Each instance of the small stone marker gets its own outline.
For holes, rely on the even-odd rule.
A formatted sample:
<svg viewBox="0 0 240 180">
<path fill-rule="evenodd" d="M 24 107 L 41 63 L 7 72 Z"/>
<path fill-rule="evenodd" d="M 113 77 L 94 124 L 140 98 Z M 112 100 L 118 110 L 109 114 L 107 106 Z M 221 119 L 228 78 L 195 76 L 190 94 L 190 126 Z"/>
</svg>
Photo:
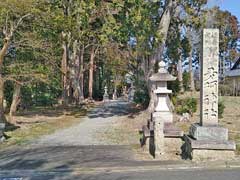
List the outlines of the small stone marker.
<svg viewBox="0 0 240 180">
<path fill-rule="evenodd" d="M 106 85 L 104 88 L 104 90 L 103 101 L 109 101 L 108 89 Z"/>
<path fill-rule="evenodd" d="M 164 123 L 163 119 L 161 119 L 157 118 L 156 120 L 155 118 L 154 125 L 154 146 L 155 150 L 154 154 L 155 158 L 157 158 L 163 154 L 164 154 Z"/>
<path fill-rule="evenodd" d="M 129 90 L 128 102 L 129 101 L 130 102 L 134 102 L 135 91 L 136 91 L 134 86 L 132 84 Z"/>
</svg>

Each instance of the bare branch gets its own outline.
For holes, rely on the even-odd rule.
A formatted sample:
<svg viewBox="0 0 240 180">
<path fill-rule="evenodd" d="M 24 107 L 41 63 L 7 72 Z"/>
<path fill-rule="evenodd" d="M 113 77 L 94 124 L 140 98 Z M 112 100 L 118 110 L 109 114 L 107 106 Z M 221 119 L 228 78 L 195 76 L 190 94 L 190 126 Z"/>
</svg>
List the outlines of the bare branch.
<svg viewBox="0 0 240 180">
<path fill-rule="evenodd" d="M 30 16 L 32 14 L 29 13 L 25 15 L 20 18 L 15 26 L 14 26 L 13 30 L 14 32 L 23 21 L 23 19 L 24 19 Z"/>
</svg>

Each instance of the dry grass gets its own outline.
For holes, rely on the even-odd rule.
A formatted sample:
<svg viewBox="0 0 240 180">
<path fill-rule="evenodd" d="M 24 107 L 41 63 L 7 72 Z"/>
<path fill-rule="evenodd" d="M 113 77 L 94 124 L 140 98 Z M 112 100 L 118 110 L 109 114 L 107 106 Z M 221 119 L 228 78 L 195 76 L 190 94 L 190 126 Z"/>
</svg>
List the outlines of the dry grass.
<svg viewBox="0 0 240 180">
<path fill-rule="evenodd" d="M 8 127 L 5 133 L 8 137 L 6 141 L 0 144 L 0 149 L 15 145 L 20 145 L 25 144 L 43 135 L 50 134 L 56 131 L 56 130 L 66 128 L 78 123 L 81 122 L 81 117 L 86 115 L 87 111 L 90 107 L 86 106 L 85 108 L 81 107 L 70 107 L 66 108 L 60 107 L 37 107 L 27 111 L 18 113 L 18 115 L 14 117 L 15 125 Z"/>
<path fill-rule="evenodd" d="M 240 97 L 225 96 L 219 97 L 219 100 L 224 102 L 225 108 L 223 115 L 223 118 L 219 119 L 220 126 L 221 125 L 229 129 L 229 137 L 230 139 L 235 141 L 237 145 L 237 153 L 240 154 Z M 179 97 L 193 97 L 198 99 L 198 109 L 196 113 L 195 112 L 189 123 L 178 123 L 179 126 L 186 132 L 188 131 L 190 124 L 195 122 L 199 122 L 200 119 L 199 114 L 200 114 L 199 109 L 199 105 L 200 99 L 199 101 L 200 96 L 198 92 L 192 93 L 193 92 L 188 92 L 184 94 Z"/>
<path fill-rule="evenodd" d="M 223 102 L 225 106 L 224 115 L 223 113 L 223 118 L 219 120 L 220 124 L 229 129 L 229 131 L 230 139 L 235 140 L 235 141 L 237 144 L 237 153 L 240 154 L 240 97 L 232 97 L 227 96 L 219 98 L 223 101 Z"/>
<path fill-rule="evenodd" d="M 126 117 L 121 119 L 118 123 L 113 126 L 113 129 L 109 130 L 105 135 L 114 142 L 117 143 L 131 144 L 133 148 L 136 153 L 137 158 L 146 159 L 144 160 L 151 159 L 150 155 L 145 153 L 141 150 L 139 143 L 140 136 L 139 135 L 139 130 L 141 129 L 142 125 L 146 125 L 147 119 L 151 118 L 149 112 L 142 112 L 134 118 L 130 118 Z M 240 154 L 240 97 L 231 97 L 219 97 L 220 101 L 223 101 L 226 107 L 222 119 L 219 119 L 219 124 L 229 129 L 229 133 L 230 139 L 235 141 L 237 144 L 237 153 Z M 199 122 L 200 118 L 199 103 L 198 104 L 198 109 L 196 113 L 191 118 L 189 122 L 177 122 L 178 117 L 175 115 L 174 121 L 176 122 L 176 126 L 180 127 L 187 135 L 190 125 L 193 123 Z M 188 92 L 180 97 L 194 97 L 198 99 L 198 103 L 200 101 L 200 97 L 198 92 L 192 93 L 193 92 Z"/>
</svg>

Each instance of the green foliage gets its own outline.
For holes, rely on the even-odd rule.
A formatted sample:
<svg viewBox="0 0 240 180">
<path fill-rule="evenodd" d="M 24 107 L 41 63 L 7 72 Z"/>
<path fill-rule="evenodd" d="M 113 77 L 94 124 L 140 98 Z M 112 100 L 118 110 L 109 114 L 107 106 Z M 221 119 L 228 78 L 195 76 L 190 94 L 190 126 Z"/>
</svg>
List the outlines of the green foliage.
<svg viewBox="0 0 240 180">
<path fill-rule="evenodd" d="M 148 91 L 147 93 L 146 89 L 140 89 L 136 90 L 134 97 L 134 102 L 137 104 L 139 104 L 146 108 L 148 106 L 150 98 L 149 100 L 149 98 Z"/>
<path fill-rule="evenodd" d="M 178 94 L 180 91 L 180 83 L 178 79 L 174 80 L 176 81 L 172 81 L 168 82 L 168 89 L 171 89 L 172 90 L 174 95 Z"/>
<path fill-rule="evenodd" d="M 109 1 L 92 0 L 88 1 L 76 0 L 72 1 L 60 0 L 53 0 L 49 1 L 41 0 L 0 0 L 0 47 L 2 47 L 5 38 L 2 29 L 10 29 L 13 24 L 16 25 L 21 18 L 27 14 L 30 14 L 24 18 L 15 30 L 9 46 L 8 53 L 4 60 L 2 72 L 5 82 L 5 98 L 9 104 L 11 103 L 13 87 L 12 84 L 17 81 L 22 84 L 22 103 L 27 106 L 38 105 L 49 105 L 54 104 L 61 95 L 62 85 L 61 79 L 64 73 L 61 68 L 62 48 L 63 41 L 66 42 L 69 56 L 67 64 L 69 71 L 74 70 L 77 63 L 73 57 L 73 42 L 77 42 L 78 49 L 76 54 L 80 54 L 83 49 L 84 92 L 86 96 L 88 93 L 88 83 L 89 55 L 92 47 L 96 48 L 94 67 L 94 98 L 99 99 L 103 93 L 103 87 L 107 85 L 111 94 L 116 85 L 120 94 L 125 75 L 128 73 L 132 74 L 136 88 L 135 102 L 147 106 L 149 99 L 147 86 L 144 81 L 148 75 L 149 67 L 142 67 L 147 64 L 151 64 L 151 58 L 155 51 L 161 41 L 161 35 L 158 34 L 159 30 L 159 22 L 162 16 L 160 12 L 164 9 L 165 1 L 128 0 L 124 1 L 117 0 Z M 179 17 L 172 16 L 171 23 L 166 44 L 166 59 L 168 59 L 170 64 L 176 65 L 177 61 L 182 58 L 188 58 L 191 47 L 189 40 L 182 31 L 183 28 L 192 24 L 192 28 L 199 28 L 202 26 L 201 13 L 201 8 L 208 1 L 204 0 L 178 0 L 177 5 L 181 6 L 181 14 L 187 15 Z M 223 12 L 218 9 L 217 13 L 219 17 L 215 23 L 215 27 L 220 27 L 223 46 L 226 50 L 228 43 L 231 48 L 236 47 L 237 21 L 230 13 Z M 177 80 L 169 84 L 169 88 L 176 94 L 180 91 L 179 82 Z M 189 90 L 189 73 L 185 72 L 183 75 L 183 83 L 185 90 Z M 232 58 L 236 56 L 236 52 L 232 49 L 229 53 Z M 68 78 L 68 85 L 72 86 L 73 82 L 72 77 Z M 184 110 L 193 108 L 189 102 L 189 107 L 183 108 Z M 62 33 L 67 35 L 63 37 Z"/>
<path fill-rule="evenodd" d="M 190 73 L 185 71 L 183 74 L 183 86 L 185 90 L 186 91 L 190 90 Z"/>
<path fill-rule="evenodd" d="M 11 104 L 13 92 L 14 86 L 13 88 L 13 83 L 9 81 L 8 81 L 5 83 L 4 90 L 5 99 L 7 103 L 7 107 L 9 108 Z"/>
<path fill-rule="evenodd" d="M 187 58 L 188 57 L 189 57 L 191 49 L 191 45 L 188 38 L 186 37 L 184 37 L 181 42 L 181 44 L 183 52 L 183 57 Z"/>
<path fill-rule="evenodd" d="M 225 106 L 223 101 L 219 101 L 218 104 L 218 116 L 219 118 L 223 118 L 223 114 L 224 112 Z"/>
<path fill-rule="evenodd" d="M 24 86 L 22 89 L 22 97 L 21 106 L 24 106 L 22 107 L 27 108 L 33 106 L 47 106 L 52 105 L 57 103 L 57 99 L 59 96 L 61 92 L 61 91 L 58 90 L 51 87 L 52 86 L 47 86 L 42 83 L 37 83 L 32 85 Z"/>
<path fill-rule="evenodd" d="M 145 108 L 148 106 L 150 99 L 147 87 L 145 83 L 146 82 L 142 82 L 142 81 L 135 87 L 137 87 L 134 95 L 134 101 L 136 104 L 140 104 L 141 105 Z"/>
<path fill-rule="evenodd" d="M 193 113 L 197 111 L 197 99 L 190 97 L 182 99 L 177 99 L 176 102 L 176 112 L 179 114 L 188 113 L 192 115 Z"/>
</svg>

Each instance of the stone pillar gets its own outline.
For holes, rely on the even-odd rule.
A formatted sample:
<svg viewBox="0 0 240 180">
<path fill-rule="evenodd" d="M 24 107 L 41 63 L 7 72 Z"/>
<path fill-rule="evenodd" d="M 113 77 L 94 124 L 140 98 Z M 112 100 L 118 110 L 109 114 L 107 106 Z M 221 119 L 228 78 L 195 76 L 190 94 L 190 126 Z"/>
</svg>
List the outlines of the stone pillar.
<svg viewBox="0 0 240 180">
<path fill-rule="evenodd" d="M 201 84 L 200 107 L 200 123 L 191 125 L 189 132 L 189 136 L 185 136 L 186 152 L 190 158 L 195 159 L 217 159 L 226 158 L 234 155 L 234 151 L 236 148 L 235 142 L 228 140 L 228 129 L 223 127 L 219 126 L 218 121 L 218 74 L 219 48 L 219 29 L 203 29 L 202 48 L 201 71 Z M 224 156 L 221 155 L 224 154 Z"/>
<path fill-rule="evenodd" d="M 201 95 L 200 100 L 201 98 L 200 109 L 200 124 L 203 126 L 214 125 L 218 125 L 218 79 L 219 45 L 219 30 L 217 29 L 204 29 L 203 32 L 203 47 L 202 51 L 201 72 Z"/>
<path fill-rule="evenodd" d="M 160 119 L 158 116 L 154 118 L 154 154 L 155 158 L 157 158 L 161 156 L 164 152 L 164 121 L 161 117 Z"/>
</svg>

